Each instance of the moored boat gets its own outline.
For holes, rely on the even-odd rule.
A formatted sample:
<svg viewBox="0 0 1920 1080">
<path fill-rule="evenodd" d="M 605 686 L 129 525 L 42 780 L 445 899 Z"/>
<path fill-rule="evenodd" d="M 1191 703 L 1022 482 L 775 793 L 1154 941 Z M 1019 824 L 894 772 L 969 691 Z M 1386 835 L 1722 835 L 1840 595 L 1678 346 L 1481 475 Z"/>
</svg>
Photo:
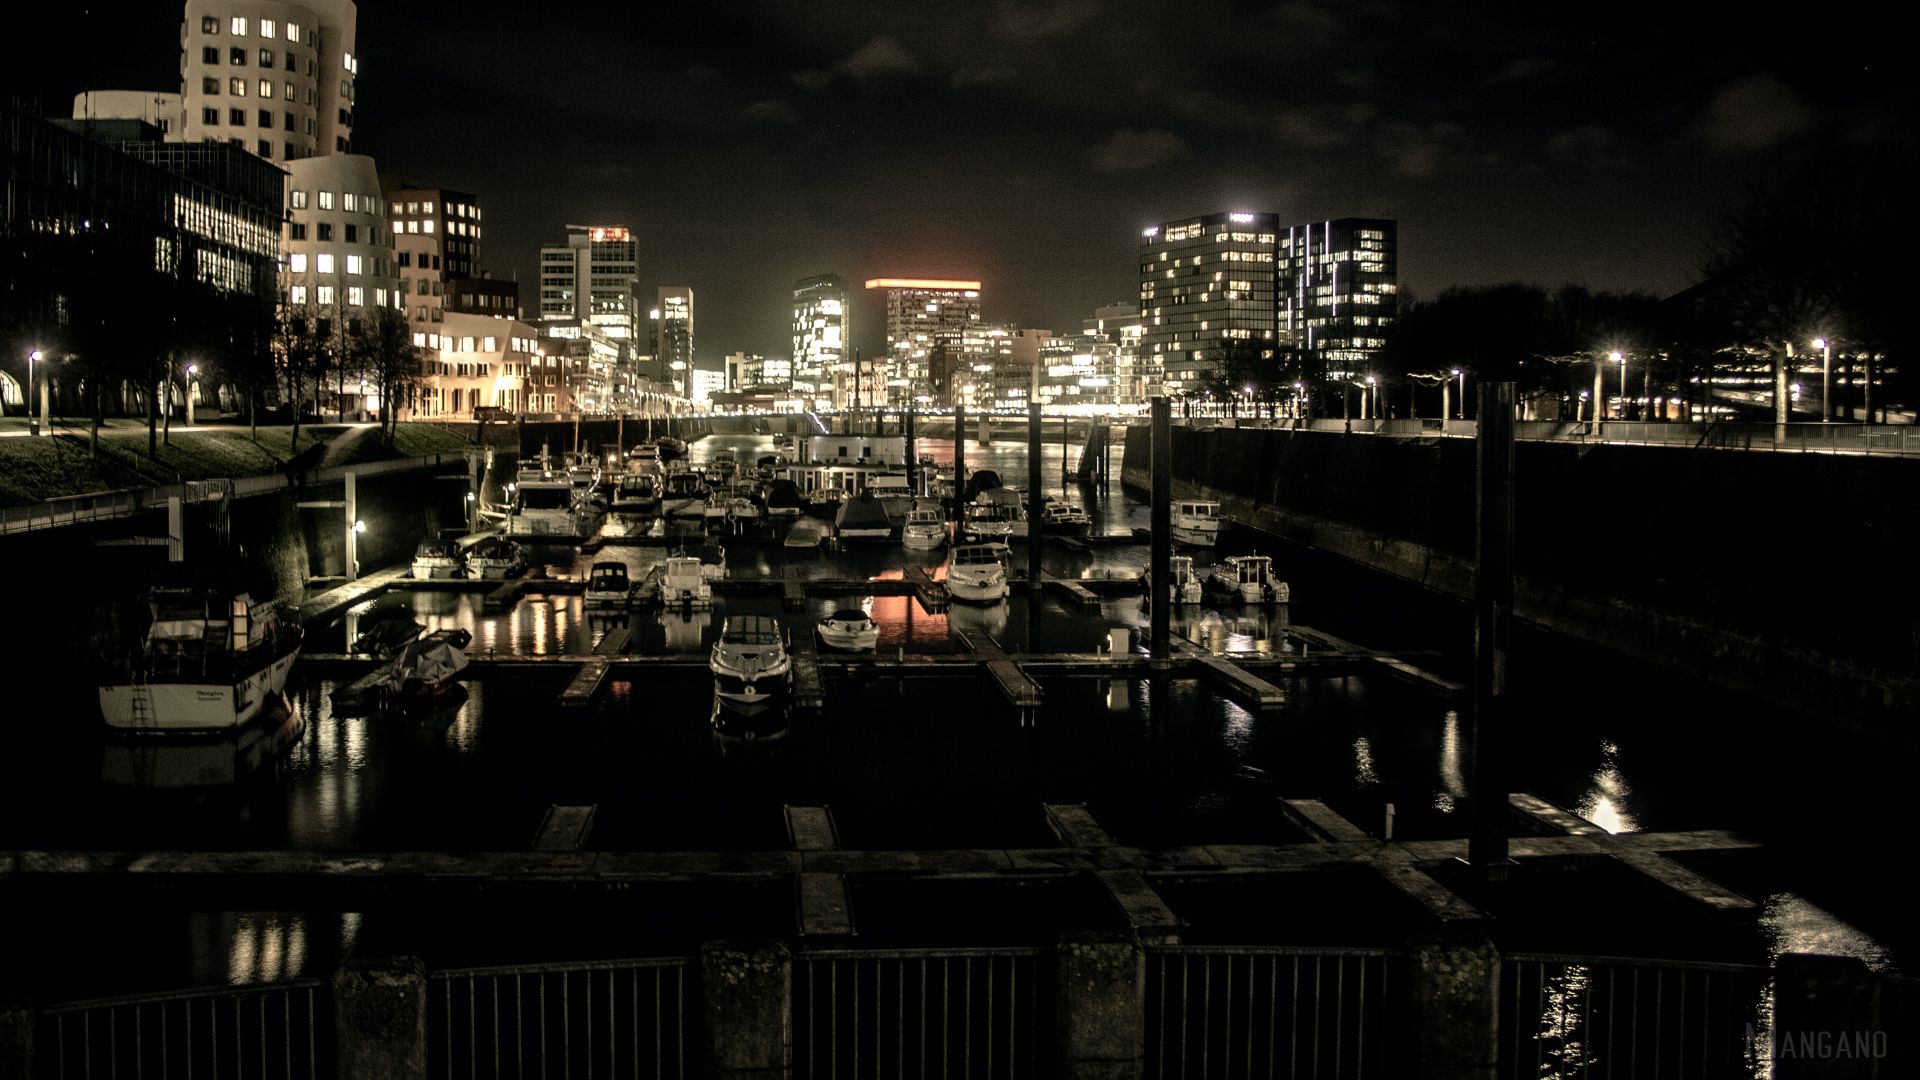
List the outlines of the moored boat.
<svg viewBox="0 0 1920 1080">
<path fill-rule="evenodd" d="M 876 647 L 879 634 L 878 624 L 863 610 L 856 608 L 835 610 L 831 615 L 818 620 L 817 631 L 822 642 L 833 648 L 854 651 L 870 650 Z"/>
<path fill-rule="evenodd" d="M 1181 500 L 1173 505 L 1171 519 L 1171 536 L 1177 542 L 1195 546 L 1214 547 L 1224 529 L 1232 523 L 1230 518 L 1221 514 L 1219 502 L 1202 500 Z"/>
<path fill-rule="evenodd" d="M 1217 568 L 1207 582 L 1208 589 L 1220 594 L 1227 600 L 1248 603 L 1286 603 L 1290 601 L 1290 591 L 1288 583 L 1273 579 L 1270 557 L 1257 555 L 1229 556 L 1223 566 Z"/>
<path fill-rule="evenodd" d="M 774 617 L 759 615 L 729 616 L 723 623 L 720 638 L 710 654 L 710 669 L 715 677 L 715 692 L 735 709 L 765 708 L 775 703 L 791 682 L 791 662 L 785 647 L 785 636 Z"/>
<path fill-rule="evenodd" d="M 664 605 L 704 608 L 712 606 L 712 588 L 703 573 L 701 560 L 697 557 L 676 555 L 669 557 L 650 571 L 647 579 L 651 598 Z"/>
<path fill-rule="evenodd" d="M 466 565 L 468 576 L 476 580 L 490 580 L 503 579 L 516 575 L 525 569 L 525 558 L 518 543 L 504 537 L 487 537 L 469 548 L 466 553 Z"/>
<path fill-rule="evenodd" d="M 417 545 L 411 571 L 412 577 L 417 580 L 436 579 L 457 579 L 466 577 L 465 560 L 456 539 L 426 539 Z"/>
<path fill-rule="evenodd" d="M 841 539 L 889 539 L 893 533 L 893 523 L 883 503 L 868 489 L 845 501 L 840 507 L 836 521 L 836 530 Z"/>
<path fill-rule="evenodd" d="M 909 513 L 902 531 L 903 546 L 918 549 L 933 549 L 944 545 L 949 539 L 949 531 L 944 511 L 939 505 L 923 499 Z"/>
<path fill-rule="evenodd" d="M 1006 561 L 1011 553 L 1005 544 L 990 543 L 957 546 L 953 549 L 947 572 L 946 583 L 949 594 L 958 599 L 980 602 L 994 601 L 1009 595 Z"/>
<path fill-rule="evenodd" d="M 588 606 L 625 606 L 630 599 L 631 587 L 626 564 L 618 561 L 602 561 L 592 564 L 583 595 L 583 603 Z"/>
<path fill-rule="evenodd" d="M 470 662 L 464 650 L 472 635 L 464 629 L 449 629 L 430 632 L 404 645 L 372 672 L 330 695 L 337 708 L 388 708 L 431 709 L 451 689 Z"/>
<path fill-rule="evenodd" d="M 1203 598 L 1203 582 L 1193 568 L 1191 556 L 1169 556 L 1169 579 L 1167 587 L 1170 602 L 1174 604 L 1199 604 Z M 1142 570 L 1141 579 L 1143 589 L 1148 597 L 1153 597 L 1153 584 L 1150 567 Z"/>
</svg>

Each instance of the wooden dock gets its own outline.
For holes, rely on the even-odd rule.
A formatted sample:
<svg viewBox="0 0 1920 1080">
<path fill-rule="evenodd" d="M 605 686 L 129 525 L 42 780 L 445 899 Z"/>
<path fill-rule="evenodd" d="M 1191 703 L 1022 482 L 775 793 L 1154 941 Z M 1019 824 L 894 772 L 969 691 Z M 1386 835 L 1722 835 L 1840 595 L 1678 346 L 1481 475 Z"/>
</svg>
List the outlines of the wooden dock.
<svg viewBox="0 0 1920 1080">
<path fill-rule="evenodd" d="M 981 661 L 987 675 L 1009 704 L 1013 706 L 1024 725 L 1035 721 L 1035 713 L 1042 702 L 1042 690 L 1016 662 L 1011 659 L 989 635 L 973 635 L 957 631 L 954 636 L 967 650 Z"/>
<path fill-rule="evenodd" d="M 790 610 L 804 609 L 806 605 L 806 593 L 805 588 L 799 577 L 798 567 L 790 565 L 785 567 L 783 582 L 783 608 Z"/>
<path fill-rule="evenodd" d="M 584 806 L 563 806 L 555 804 L 549 806 L 532 844 L 532 850 L 538 852 L 576 852 L 584 850 L 597 810 L 597 804 Z"/>
<path fill-rule="evenodd" d="M 1602 849 L 1613 862 L 1634 872 L 1639 880 L 1658 888 L 1671 898 L 1686 904 L 1701 905 L 1712 911 L 1738 915 L 1750 915 L 1758 912 L 1758 905 L 1748 897 L 1721 886 L 1660 852 L 1625 843 L 1632 834 L 1616 836 L 1595 824 L 1532 793 L 1514 793 L 1509 796 L 1509 809 L 1551 832 L 1579 838 Z"/>
<path fill-rule="evenodd" d="M 611 659 L 595 656 L 582 664 L 560 696 L 559 701 L 562 706 L 578 708 L 589 706 L 606 681 L 611 669 Z"/>
<path fill-rule="evenodd" d="M 1067 600 L 1084 608 L 1100 608 L 1101 598 L 1079 581 L 1058 578 L 1043 571 L 1041 578 L 1042 585 L 1057 590 L 1065 595 Z"/>
<path fill-rule="evenodd" d="M 631 646 L 631 629 L 620 627 L 606 632 L 594 648 L 593 655 L 600 657 L 612 657 L 625 655 Z"/>
<path fill-rule="evenodd" d="M 1176 658 L 1183 658 L 1197 665 L 1204 677 L 1226 690 L 1230 695 L 1251 703 L 1262 709 L 1282 707 L 1285 703 L 1285 694 L 1283 690 L 1228 660 L 1214 655 L 1183 640 L 1175 639 L 1172 647 Z"/>
<path fill-rule="evenodd" d="M 1471 697 L 1471 688 L 1409 664 L 1392 653 L 1368 650 L 1309 626 L 1294 623 L 1286 628 L 1288 633 L 1313 647 L 1348 656 L 1363 658 L 1374 668 L 1397 680 L 1419 688 L 1447 701 L 1461 701 Z"/>
<path fill-rule="evenodd" d="M 929 614 L 945 613 L 950 605 L 950 596 L 945 582 L 932 579 L 923 567 L 907 566 L 903 571 L 903 579 L 912 587 L 921 609 Z"/>
<path fill-rule="evenodd" d="M 796 928 L 807 946 L 818 948 L 831 947 L 842 944 L 855 934 L 848 876 L 842 872 L 803 872 L 795 875 Z M 829 807 L 807 807 L 785 806 L 783 810 L 791 845 L 797 852 L 836 852 L 840 850 L 839 836 Z"/>
<path fill-rule="evenodd" d="M 794 706 L 799 709 L 818 710 L 824 707 L 824 685 L 819 664 L 812 625 L 796 628 L 790 652 L 790 660 L 793 675 L 792 690 Z"/>
<path fill-rule="evenodd" d="M 522 593 L 522 583 L 517 580 L 504 580 L 484 597 L 482 605 L 483 614 L 500 614 L 511 610 L 517 605 Z"/>
<path fill-rule="evenodd" d="M 365 575 L 357 580 L 324 592 L 302 603 L 299 608 L 297 618 L 300 625 L 307 626 L 337 617 L 356 604 L 375 598 L 411 573 L 411 566 L 407 565 Z"/>
</svg>

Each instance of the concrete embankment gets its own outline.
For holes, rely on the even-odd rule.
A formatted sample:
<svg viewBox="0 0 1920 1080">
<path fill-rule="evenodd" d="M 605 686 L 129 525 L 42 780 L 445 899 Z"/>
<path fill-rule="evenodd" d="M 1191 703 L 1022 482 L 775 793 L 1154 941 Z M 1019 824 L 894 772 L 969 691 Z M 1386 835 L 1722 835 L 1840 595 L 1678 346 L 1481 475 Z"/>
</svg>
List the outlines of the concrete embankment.
<svg viewBox="0 0 1920 1080">
<path fill-rule="evenodd" d="M 1910 604 L 1920 567 L 1920 506 L 1911 496 L 1920 480 L 1920 462 L 1837 455 L 1748 453 L 1730 450 L 1522 443 L 1517 446 L 1518 617 L 1531 625 L 1582 640 L 1837 724 L 1912 746 L 1920 745 L 1920 622 Z M 1288 431 L 1173 428 L 1174 496 L 1217 499 L 1242 524 L 1463 601 L 1473 592 L 1473 442 Z M 1132 428 L 1124 455 L 1123 482 L 1143 489 L 1150 484 L 1147 428 Z"/>
</svg>

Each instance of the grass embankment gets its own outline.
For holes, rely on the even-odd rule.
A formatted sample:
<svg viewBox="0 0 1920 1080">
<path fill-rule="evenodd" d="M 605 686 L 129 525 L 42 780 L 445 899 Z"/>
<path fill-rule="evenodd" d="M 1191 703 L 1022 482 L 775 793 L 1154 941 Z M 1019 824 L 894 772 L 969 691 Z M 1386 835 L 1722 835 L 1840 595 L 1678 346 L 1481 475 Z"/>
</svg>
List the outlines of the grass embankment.
<svg viewBox="0 0 1920 1080">
<path fill-rule="evenodd" d="M 101 433 L 102 457 L 91 456 L 84 428 L 57 424 L 56 431 L 80 436 L 79 441 L 69 438 L 0 438 L 0 505 L 14 505 L 81 494 L 187 480 L 241 477 L 277 472 L 289 458 L 316 445 L 325 446 L 344 434 L 350 434 L 330 464 L 347 464 L 458 451 L 468 444 L 461 435 L 433 425 L 399 424 L 394 447 L 381 446 L 377 427 L 346 428 L 336 425 L 301 426 L 297 444 L 291 441 L 290 426 L 260 427 L 256 442 L 245 426 L 207 426 L 173 431 L 170 443 L 159 445 L 156 459 L 146 458 L 146 427 L 123 424 L 104 426 Z"/>
</svg>

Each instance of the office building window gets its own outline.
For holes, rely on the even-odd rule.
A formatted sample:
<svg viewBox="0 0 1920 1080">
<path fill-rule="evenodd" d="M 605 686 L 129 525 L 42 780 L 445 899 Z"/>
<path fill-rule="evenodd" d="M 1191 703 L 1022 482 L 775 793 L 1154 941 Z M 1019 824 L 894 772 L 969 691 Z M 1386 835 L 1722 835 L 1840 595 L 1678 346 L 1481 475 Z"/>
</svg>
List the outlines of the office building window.
<svg viewBox="0 0 1920 1080">
<path fill-rule="evenodd" d="M 297 131 L 296 116 L 292 113 L 286 113 L 284 116 L 284 130 L 291 132 Z"/>
<path fill-rule="evenodd" d="M 202 21 L 202 34 L 215 35 L 219 34 L 219 23 L 217 18 L 212 16 L 203 16 Z"/>
<path fill-rule="evenodd" d="M 259 23 L 259 32 L 261 37 L 270 39 L 277 36 L 277 25 L 274 20 L 262 19 Z"/>
<path fill-rule="evenodd" d="M 203 108 L 202 113 L 202 123 L 211 126 L 217 126 L 220 121 L 220 110 L 216 108 Z"/>
<path fill-rule="evenodd" d="M 420 306 L 415 309 L 415 321 L 427 321 L 428 317 L 428 308 L 424 306 Z M 417 343 L 424 346 L 425 342 L 425 334 L 416 335 Z"/>
<path fill-rule="evenodd" d="M 353 224 L 345 224 L 345 242 L 352 243 L 358 242 L 357 237 L 357 225 Z"/>
<path fill-rule="evenodd" d="M 248 19 L 244 17 L 233 17 L 230 21 L 230 32 L 235 36 L 243 37 L 247 35 L 248 31 Z"/>
<path fill-rule="evenodd" d="M 347 288 L 347 303 L 351 306 L 364 306 L 364 291 L 363 287 L 354 286 Z"/>
<path fill-rule="evenodd" d="M 417 291 L 419 295 L 429 295 L 430 291 L 429 279 L 422 278 L 418 280 Z"/>
<path fill-rule="evenodd" d="M 202 58 L 204 64 L 218 65 L 220 61 L 219 48 L 210 46 L 202 48 Z"/>
<path fill-rule="evenodd" d="M 302 241 L 307 240 L 307 226 L 303 223 L 289 223 L 289 240 Z"/>
<path fill-rule="evenodd" d="M 260 49 L 258 57 L 258 66 L 267 69 L 273 69 L 276 65 L 277 54 L 275 50 L 267 49 Z"/>
<path fill-rule="evenodd" d="M 307 273 L 308 257 L 306 253 L 291 253 L 288 258 L 288 270 L 292 273 Z"/>
<path fill-rule="evenodd" d="M 424 202 L 420 204 L 422 213 L 430 215 L 434 213 L 434 202 Z"/>
<path fill-rule="evenodd" d="M 426 234 L 433 234 L 435 222 L 431 219 L 427 219 L 422 222 L 422 232 Z"/>
<path fill-rule="evenodd" d="M 332 210 L 334 207 L 334 193 L 330 191 L 320 191 L 318 194 L 318 208 L 325 210 Z"/>
<path fill-rule="evenodd" d="M 334 256 L 329 253 L 317 253 L 315 257 L 315 269 L 317 273 L 330 274 L 334 272 L 335 267 Z M 322 241 L 326 239 L 324 232 L 325 226 L 323 225 Z"/>
<path fill-rule="evenodd" d="M 493 337 L 487 337 L 483 339 L 484 345 L 484 351 L 491 352 L 497 351 L 497 343 L 498 339 Z"/>
<path fill-rule="evenodd" d="M 259 81 L 259 97 L 264 98 L 270 98 L 274 97 L 272 80 L 263 79 Z"/>
<path fill-rule="evenodd" d="M 345 256 L 345 273 L 349 275 L 359 275 L 362 271 L 362 257 L 358 255 L 350 255 Z"/>
<path fill-rule="evenodd" d="M 289 142 L 284 144 L 284 154 L 283 156 L 285 160 L 292 160 L 301 156 L 300 152 L 300 148 L 297 144 Z"/>
<path fill-rule="evenodd" d="M 430 312 L 432 321 L 437 322 L 443 321 L 443 310 L 438 307 L 430 309 Z"/>
<path fill-rule="evenodd" d="M 237 126 L 244 126 L 247 121 L 245 110 L 240 109 L 229 109 L 228 121 L 230 125 Z"/>
<path fill-rule="evenodd" d="M 295 54 L 289 51 L 285 53 L 285 70 L 292 72 L 297 70 Z"/>
<path fill-rule="evenodd" d="M 307 192 L 303 189 L 295 189 L 290 192 L 290 206 L 295 209 L 306 209 L 308 204 Z"/>
<path fill-rule="evenodd" d="M 202 94 L 210 96 L 218 96 L 220 93 L 220 79 L 208 77 L 202 79 Z"/>
<path fill-rule="evenodd" d="M 289 102 L 293 102 L 297 100 L 296 90 L 294 84 L 290 81 L 284 82 L 284 88 L 283 99 Z"/>
<path fill-rule="evenodd" d="M 243 78 L 233 78 L 229 80 L 228 92 L 232 96 L 245 97 L 248 91 L 247 80 Z"/>
<path fill-rule="evenodd" d="M 285 40 L 298 42 L 299 38 L 299 34 L 297 25 L 293 23 L 287 23 L 285 30 Z"/>
<path fill-rule="evenodd" d="M 247 49 L 240 47 L 234 47 L 229 50 L 229 61 L 231 66 L 247 66 Z"/>
<path fill-rule="evenodd" d="M 405 224 L 407 233 L 412 234 L 418 233 L 419 222 L 415 220 L 408 220 Z"/>
<path fill-rule="evenodd" d="M 289 290 L 289 303 L 297 305 L 304 305 L 307 301 L 307 297 L 308 291 L 306 286 L 302 285 L 292 285 Z"/>
<path fill-rule="evenodd" d="M 333 238 L 333 229 L 330 223 L 322 222 L 317 224 L 317 240 L 324 242 L 330 242 Z M 329 265 L 324 269 L 331 270 L 331 256 L 320 256 L 324 259 L 328 259 Z"/>
<path fill-rule="evenodd" d="M 410 267 L 411 252 L 399 252 L 397 255 L 397 265 L 401 267 Z"/>
<path fill-rule="evenodd" d="M 272 111 L 268 110 L 259 110 L 258 115 L 258 127 L 271 128 L 274 126 L 274 115 Z"/>
<path fill-rule="evenodd" d="M 352 212 L 356 210 L 357 202 L 355 193 L 346 192 L 341 195 L 342 201 L 342 209 L 348 212 Z"/>
</svg>

